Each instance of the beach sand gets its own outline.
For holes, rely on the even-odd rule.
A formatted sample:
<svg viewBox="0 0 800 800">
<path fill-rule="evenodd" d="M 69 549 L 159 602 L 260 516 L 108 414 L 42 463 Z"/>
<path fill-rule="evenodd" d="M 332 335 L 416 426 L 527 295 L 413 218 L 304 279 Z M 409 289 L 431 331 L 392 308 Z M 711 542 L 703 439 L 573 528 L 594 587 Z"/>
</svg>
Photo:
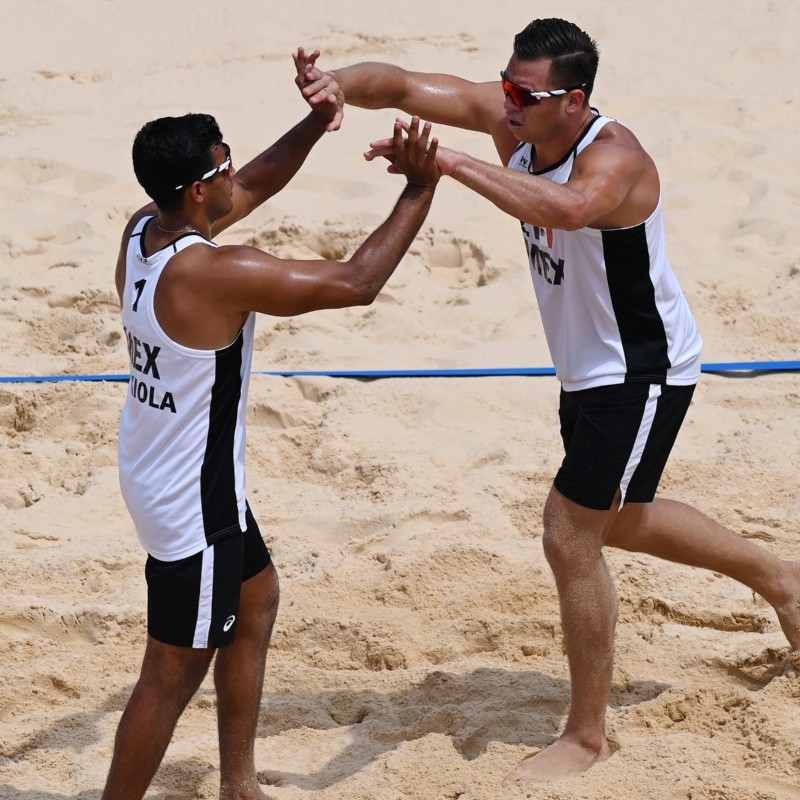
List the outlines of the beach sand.
<svg viewBox="0 0 800 800">
<path fill-rule="evenodd" d="M 705 363 L 798 358 L 800 285 L 800 109 L 795 97 L 800 11 L 790 0 L 637 2 L 464 2 L 233 4 L 5 1 L 0 65 L 0 553 L 0 797 L 28 800 L 97 799 L 108 769 L 116 726 L 138 672 L 145 639 L 144 558 L 117 487 L 116 435 L 125 382 L 8 383 L 8 376 L 113 375 L 128 372 L 112 276 L 121 230 L 128 215 L 146 202 L 129 166 L 132 137 L 145 120 L 202 110 L 216 116 L 241 165 L 306 114 L 294 84 L 291 52 L 298 44 L 323 49 L 322 66 L 383 59 L 420 70 L 455 72 L 475 80 L 493 79 L 508 60 L 513 36 L 534 16 L 564 16 L 597 38 L 602 56 L 593 103 L 632 128 L 660 166 L 672 261 L 702 330 Z M 520 760 L 553 741 L 564 722 L 569 692 L 554 583 L 541 548 L 541 509 L 562 453 L 557 426 L 557 383 L 553 377 L 407 378 L 374 381 L 262 374 L 270 371 L 436 369 L 550 366 L 517 223 L 458 184 L 444 179 L 422 233 L 374 306 L 287 319 L 259 318 L 249 412 L 248 494 L 281 576 L 282 603 L 270 653 L 256 748 L 260 781 L 275 800 L 475 800 L 524 796 L 499 785 Z M 528 798 L 614 800 L 619 797 L 700 800 L 786 800 L 800 797 L 800 686 L 797 667 L 770 607 L 742 586 L 718 575 L 611 550 L 607 555 L 621 598 L 609 729 L 617 752 L 575 781 L 531 788 Z M 684 500 L 784 558 L 799 557 L 800 381 L 795 373 L 704 375 L 662 482 L 661 495 Z M 252 242 L 284 257 L 346 256 L 388 213 L 402 182 L 360 156 L 370 141 L 388 135 L 395 112 L 347 109 L 342 131 L 324 137 L 290 187 L 220 238 L 224 242 Z M 214 691 L 207 680 L 184 715 L 148 796 L 216 797 L 218 779 Z M 437 129 L 443 144 L 493 161 L 489 139 L 466 131 Z"/>
</svg>

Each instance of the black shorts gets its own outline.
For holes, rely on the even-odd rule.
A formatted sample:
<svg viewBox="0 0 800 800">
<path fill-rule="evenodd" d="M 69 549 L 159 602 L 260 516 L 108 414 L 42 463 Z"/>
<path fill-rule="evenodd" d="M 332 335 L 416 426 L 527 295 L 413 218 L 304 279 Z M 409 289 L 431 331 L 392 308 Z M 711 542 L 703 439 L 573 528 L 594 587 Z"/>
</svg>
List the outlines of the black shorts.
<svg viewBox="0 0 800 800">
<path fill-rule="evenodd" d="M 625 383 L 573 392 L 561 391 L 559 414 L 562 438 L 566 454 L 554 482 L 556 489 L 573 502 L 588 508 L 606 510 L 610 508 L 619 489 L 623 502 L 652 502 L 669 455 L 690 404 L 695 386 L 666 386 L 642 383 Z"/>
<path fill-rule="evenodd" d="M 168 563 L 148 556 L 145 568 L 148 591 L 148 634 L 155 639 L 171 645 L 196 648 L 221 647 L 233 641 L 236 631 L 236 624 L 242 583 L 260 572 L 269 565 L 271 557 L 248 505 L 246 512 L 246 531 L 226 538 L 189 557 Z"/>
</svg>

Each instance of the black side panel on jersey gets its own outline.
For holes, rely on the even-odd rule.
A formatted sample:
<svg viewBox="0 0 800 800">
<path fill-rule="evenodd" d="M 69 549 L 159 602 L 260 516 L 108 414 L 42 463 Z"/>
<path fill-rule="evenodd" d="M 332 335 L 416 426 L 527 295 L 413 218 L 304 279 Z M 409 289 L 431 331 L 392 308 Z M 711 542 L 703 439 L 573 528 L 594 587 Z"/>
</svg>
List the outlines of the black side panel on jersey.
<svg viewBox="0 0 800 800">
<path fill-rule="evenodd" d="M 216 353 L 216 374 L 211 396 L 208 435 L 200 481 L 202 510 L 206 540 L 210 544 L 226 535 L 240 530 L 235 485 L 234 443 L 237 424 L 238 407 L 241 396 L 242 381 L 241 377 L 243 337 L 241 331 L 235 342 L 228 347 Z"/>
<path fill-rule="evenodd" d="M 603 248 L 610 295 L 619 330 L 627 367 L 626 381 L 644 381 L 664 384 L 669 366 L 667 339 L 664 324 L 656 305 L 654 288 L 650 275 L 650 259 L 644 224 L 628 229 L 602 231 Z"/>
</svg>

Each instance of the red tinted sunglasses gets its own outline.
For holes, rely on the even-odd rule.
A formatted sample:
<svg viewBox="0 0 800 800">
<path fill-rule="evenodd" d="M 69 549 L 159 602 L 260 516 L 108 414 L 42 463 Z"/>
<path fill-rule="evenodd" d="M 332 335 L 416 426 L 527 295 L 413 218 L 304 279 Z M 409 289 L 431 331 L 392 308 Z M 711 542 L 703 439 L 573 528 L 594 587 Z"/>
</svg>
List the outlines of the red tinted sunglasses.
<svg viewBox="0 0 800 800">
<path fill-rule="evenodd" d="M 516 106 L 521 107 L 537 105 L 545 98 L 563 95 L 573 90 L 586 87 L 585 83 L 561 89 L 542 91 L 533 91 L 520 86 L 510 81 L 506 76 L 505 70 L 500 72 L 502 89 L 506 97 L 509 97 Z"/>
</svg>

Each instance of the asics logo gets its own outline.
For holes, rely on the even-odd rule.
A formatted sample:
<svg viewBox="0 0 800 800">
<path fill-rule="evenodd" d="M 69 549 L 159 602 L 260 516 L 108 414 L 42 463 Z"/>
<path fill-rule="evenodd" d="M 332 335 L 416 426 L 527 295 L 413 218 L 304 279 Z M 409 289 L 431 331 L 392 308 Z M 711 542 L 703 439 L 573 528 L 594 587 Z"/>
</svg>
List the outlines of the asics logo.
<svg viewBox="0 0 800 800">
<path fill-rule="evenodd" d="M 227 632 L 233 625 L 236 619 L 235 615 L 230 615 L 226 621 L 223 627 L 223 631 Z"/>
</svg>

